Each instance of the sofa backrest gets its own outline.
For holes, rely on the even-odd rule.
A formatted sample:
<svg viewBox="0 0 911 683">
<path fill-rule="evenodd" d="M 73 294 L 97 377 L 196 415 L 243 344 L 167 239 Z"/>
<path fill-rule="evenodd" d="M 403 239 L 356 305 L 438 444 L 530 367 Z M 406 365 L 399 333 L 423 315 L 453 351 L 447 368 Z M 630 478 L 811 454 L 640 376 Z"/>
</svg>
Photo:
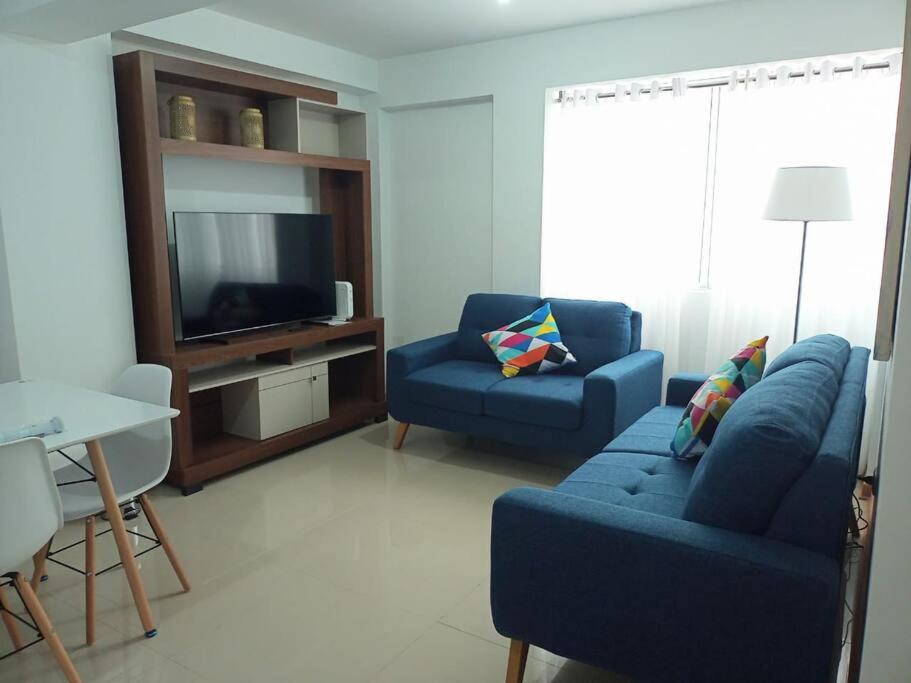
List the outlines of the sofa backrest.
<svg viewBox="0 0 911 683">
<path fill-rule="evenodd" d="M 845 366 L 840 387 L 829 422 L 816 456 L 811 464 L 785 495 L 766 533 L 767 536 L 839 559 L 844 546 L 845 534 L 852 508 L 849 503 L 856 482 L 866 402 L 865 389 L 870 353 L 868 348 L 854 347 Z M 843 501 L 844 505 L 833 504 L 833 501 Z"/>
<path fill-rule="evenodd" d="M 852 354 L 848 341 L 833 335 L 819 335 L 792 346 L 770 364 L 765 377 L 735 402 L 717 429 L 712 443 L 696 467 L 683 513 L 685 519 L 752 534 L 765 534 L 807 547 L 834 549 L 829 533 L 824 544 L 810 540 L 824 528 L 828 531 L 834 516 L 845 522 L 851 495 L 843 486 L 856 462 L 859 427 L 863 409 L 863 383 L 866 374 L 865 349 L 858 349 Z M 784 526 L 804 513 L 813 518 L 798 530 L 788 531 Z M 796 490 L 816 486 L 812 496 L 795 494 Z"/>
<path fill-rule="evenodd" d="M 549 301 L 564 343 L 579 361 L 566 370 L 572 374 L 583 375 L 607 363 L 625 356 L 634 350 L 640 350 L 642 316 L 622 303 L 563 299 L 542 299 L 532 296 L 478 293 L 469 296 L 464 306 L 457 334 L 457 354 L 460 359 L 497 363 L 496 359 L 482 338 L 483 334 L 526 316 Z"/>
<path fill-rule="evenodd" d="M 573 374 L 584 375 L 606 364 L 630 354 L 632 340 L 632 310 L 625 304 L 614 302 L 549 298 L 543 300 L 549 303 L 564 343 L 578 361 L 567 369 Z"/>
<path fill-rule="evenodd" d="M 642 318 L 641 312 L 637 311 L 632 311 L 630 320 L 631 332 L 630 353 L 634 353 L 641 350 Z"/>
<path fill-rule="evenodd" d="M 542 299 L 538 297 L 519 295 L 484 293 L 476 293 L 468 296 L 463 309 L 458 329 L 457 340 L 457 354 L 460 359 L 497 363 L 497 359 L 482 338 L 482 334 L 496 329 L 528 315 L 542 305 Z"/>
</svg>

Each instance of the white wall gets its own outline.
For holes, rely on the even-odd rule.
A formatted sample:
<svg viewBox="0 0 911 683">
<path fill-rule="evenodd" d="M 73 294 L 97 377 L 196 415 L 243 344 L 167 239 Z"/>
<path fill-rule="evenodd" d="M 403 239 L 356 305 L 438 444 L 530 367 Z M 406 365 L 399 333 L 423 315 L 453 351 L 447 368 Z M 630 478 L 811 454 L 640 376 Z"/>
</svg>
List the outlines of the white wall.
<svg viewBox="0 0 911 683">
<path fill-rule="evenodd" d="M 904 0 L 803 0 L 741 0 L 675 12 L 631 18 L 385 60 L 380 63 L 379 108 L 392 108 L 479 97 L 493 97 L 493 290 L 535 294 L 539 293 L 540 233 L 545 89 L 549 87 L 893 47 L 901 43 Z M 388 202 L 384 202 L 381 215 L 383 239 L 388 243 L 396 227 L 390 219 Z M 387 249 L 383 255 L 383 271 L 393 274 L 402 255 Z M 463 194 L 458 186 L 452 187 L 453 194 Z"/>
<path fill-rule="evenodd" d="M 911 483 L 911 422 L 908 418 L 911 407 L 911 241 L 906 232 L 893 357 L 890 363 L 884 425 L 876 501 L 876 520 L 861 673 L 861 683 L 897 683 L 907 681 L 911 675 L 911 589 L 908 584 L 911 579 Z"/>
<path fill-rule="evenodd" d="M 395 256 L 396 269 L 384 278 L 388 301 L 403 303 L 399 308 L 386 306 L 384 314 L 390 328 L 395 330 L 390 343 L 398 345 L 453 330 L 467 295 L 477 291 L 489 291 L 492 281 L 491 240 L 492 176 L 492 105 L 489 99 L 388 112 L 382 118 L 390 136 L 383 183 L 392 201 L 387 208 L 393 230 L 385 245 Z"/>
<path fill-rule="evenodd" d="M 0 33 L 0 92 L 4 104 L 0 113 L 0 381 L 20 377 L 51 379 L 100 388 L 106 387 L 135 356 L 111 55 L 113 46 L 109 35 L 68 45 L 58 45 Z M 166 51 L 235 67 L 259 60 L 260 70 L 276 77 L 294 70 L 293 80 L 331 84 L 349 104 L 360 94 L 377 88 L 377 61 L 353 53 L 203 10 L 134 28 L 134 36 L 164 46 Z M 281 193 L 288 183 L 305 183 L 304 179 L 284 175 L 268 192 Z M 207 201 L 219 194 L 218 182 L 229 183 L 227 176 L 218 176 L 215 187 L 204 196 Z M 168 195 L 186 209 L 179 191 Z M 377 254 L 380 247 L 378 228 L 374 237 Z"/>
<path fill-rule="evenodd" d="M 116 53 L 144 49 L 299 82 L 327 87 L 339 91 L 339 106 L 366 113 L 367 141 L 367 158 L 371 161 L 372 215 L 374 266 L 374 300 L 376 315 L 382 315 L 384 310 L 381 254 L 383 249 L 380 225 L 381 179 L 379 163 L 379 139 L 375 90 L 378 86 L 378 61 L 365 56 L 207 10 L 199 10 L 178 16 L 132 27 L 115 35 L 114 45 Z"/>
<path fill-rule="evenodd" d="M 535 294 L 539 292 L 541 201 L 545 89 L 551 87 L 890 48 L 901 46 L 905 0 L 803 0 L 741 0 L 710 6 L 593 25 L 391 59 L 380 62 L 380 87 L 377 106 L 388 109 L 479 97 L 493 97 L 493 156 L 492 289 Z M 911 624 L 911 522 L 911 455 L 906 447 L 911 440 L 911 307 L 911 242 L 907 240 L 901 305 L 882 464 L 870 605 L 862 671 L 863 683 L 895 683 L 908 680 L 911 663 L 911 648 L 907 647 Z M 390 210 L 400 198 L 384 181 L 382 192 L 382 229 L 384 243 L 395 242 L 397 225 Z M 380 117 L 381 159 L 385 179 L 388 159 L 395 156 L 394 137 L 383 126 L 385 119 Z M 393 278 L 400 260 L 414 256 L 387 249 L 383 254 L 383 271 Z M 705 301 L 693 299 L 686 314 L 705 318 Z M 453 182 L 452 194 L 467 196 Z M 392 301 L 393 310 L 409 304 Z M 415 287 L 413 296 L 421 297 L 421 288 Z"/>
<path fill-rule="evenodd" d="M 135 359 L 110 46 L 110 38 L 102 37 L 64 46 L 0 35 L 0 90 L 4 104 L 0 111 L 0 205 L 9 295 L 20 375 L 27 378 L 47 378 L 89 386 L 108 387 L 118 373 Z"/>
</svg>

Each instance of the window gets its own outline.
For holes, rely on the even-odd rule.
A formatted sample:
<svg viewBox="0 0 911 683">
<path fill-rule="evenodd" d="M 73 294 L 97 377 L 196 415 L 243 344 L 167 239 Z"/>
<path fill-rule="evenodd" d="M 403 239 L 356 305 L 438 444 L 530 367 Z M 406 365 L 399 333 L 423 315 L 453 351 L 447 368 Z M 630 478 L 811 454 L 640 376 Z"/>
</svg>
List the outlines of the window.
<svg viewBox="0 0 911 683">
<path fill-rule="evenodd" d="M 775 170 L 781 166 L 834 165 L 848 168 L 854 217 L 852 222 L 809 224 L 799 337 L 826 332 L 842 335 L 856 345 L 872 346 L 884 241 L 899 84 L 897 55 L 884 60 L 824 61 L 817 65 L 739 70 L 730 76 L 697 82 L 678 77 L 666 85 L 654 80 L 647 88 L 635 83 L 565 93 L 547 108 L 544 167 L 541 284 L 543 295 L 623 301 L 643 313 L 643 346 L 665 352 L 665 375 L 681 371 L 711 371 L 745 343 L 768 333 L 770 359 L 792 343 L 802 224 L 761 219 Z M 883 373 L 874 364 L 868 378 L 868 403 L 876 411 Z M 879 424 L 876 414 L 866 424 Z"/>
<path fill-rule="evenodd" d="M 776 168 L 795 165 L 840 165 L 849 169 L 855 218 L 851 222 L 811 224 L 808 239 L 800 336 L 833 331 L 858 344 L 871 344 L 882 255 L 898 89 L 894 59 L 884 65 L 820 63 L 810 79 L 786 76 L 799 71 L 787 67 L 740 71 L 735 89 L 719 78 L 713 86 L 686 88 L 681 77 L 668 86 L 616 85 L 608 94 L 621 93 L 622 97 L 596 97 L 597 90 L 569 92 L 548 107 L 545 144 L 541 283 L 543 295 L 618 300 L 644 312 L 644 343 L 666 350 L 669 369 L 708 369 L 748 340 L 769 333 L 771 356 L 791 343 L 800 249 L 800 224 L 766 222 L 761 217 Z"/>
</svg>

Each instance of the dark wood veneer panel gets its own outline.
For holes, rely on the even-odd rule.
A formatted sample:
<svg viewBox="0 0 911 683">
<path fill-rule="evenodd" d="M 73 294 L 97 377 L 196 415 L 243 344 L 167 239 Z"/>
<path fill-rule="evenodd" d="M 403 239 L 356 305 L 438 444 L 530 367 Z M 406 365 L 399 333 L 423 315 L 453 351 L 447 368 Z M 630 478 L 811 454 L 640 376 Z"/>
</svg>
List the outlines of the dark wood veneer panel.
<svg viewBox="0 0 911 683">
<path fill-rule="evenodd" d="M 141 361 L 149 354 L 166 354 L 174 351 L 174 331 L 171 310 L 171 293 L 164 197 L 164 185 L 159 146 L 158 123 L 154 77 L 151 55 L 135 52 L 114 57 L 114 62 L 125 210 L 137 351 Z"/>
<path fill-rule="evenodd" d="M 186 488 L 257 461 L 355 427 L 369 419 L 385 418 L 383 319 L 373 317 L 370 193 L 370 163 L 364 160 L 239 147 L 238 111 L 246 106 L 259 106 L 267 114 L 269 99 L 294 96 L 335 105 L 335 92 L 140 51 L 114 57 L 114 66 L 137 354 L 141 361 L 163 364 L 173 371 L 172 403 L 182 414 L 173 421 L 174 451 L 168 481 Z M 193 156 L 224 160 L 319 168 L 321 211 L 331 214 L 335 223 L 337 279 L 347 279 L 354 285 L 356 318 L 345 326 L 308 325 L 291 330 L 279 328 L 236 335 L 226 342 L 175 343 L 162 160 L 164 154 Z M 294 349 L 346 340 L 375 344 L 375 351 L 330 362 L 330 419 L 260 442 L 225 434 L 221 417 L 221 395 L 218 389 L 189 394 L 191 368 L 253 356 L 280 362 L 292 362 Z M 167 101 L 174 94 L 190 94 L 197 103 L 197 143 L 169 139 Z"/>
<path fill-rule="evenodd" d="M 197 140 L 204 142 L 241 146 L 240 111 L 246 108 L 258 108 L 264 113 L 264 133 L 268 140 L 268 99 L 239 95 L 218 93 L 193 87 L 183 87 L 165 83 L 157 83 L 157 94 L 158 128 L 161 138 L 170 139 L 170 115 L 168 102 L 174 95 L 186 95 L 192 97 L 196 106 L 196 122 Z"/>
<path fill-rule="evenodd" d="M 157 80 L 164 83 L 210 90 L 220 93 L 226 93 L 266 99 L 285 97 L 300 98 L 336 106 L 338 102 L 337 92 L 325 89 L 281 80 L 250 73 L 159 54 L 144 53 L 153 57 Z"/>
<path fill-rule="evenodd" d="M 228 161 L 238 161 L 341 170 L 364 173 L 369 170 L 369 161 L 365 160 L 299 153 L 277 150 L 249 148 L 235 145 L 211 143 L 202 141 L 197 142 L 162 138 L 160 144 L 162 154 L 191 156 L 222 159 Z"/>
</svg>

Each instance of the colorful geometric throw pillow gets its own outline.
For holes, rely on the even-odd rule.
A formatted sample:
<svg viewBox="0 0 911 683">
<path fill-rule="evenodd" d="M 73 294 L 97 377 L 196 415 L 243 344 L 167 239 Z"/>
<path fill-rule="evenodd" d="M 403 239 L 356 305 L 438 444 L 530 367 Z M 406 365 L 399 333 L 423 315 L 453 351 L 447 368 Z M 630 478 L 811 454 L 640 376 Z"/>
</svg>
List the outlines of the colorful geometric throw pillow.
<svg viewBox="0 0 911 683">
<path fill-rule="evenodd" d="M 702 384 L 689 403 L 680 421 L 671 444 L 672 453 L 676 459 L 685 460 L 701 455 L 709 446 L 720 422 L 729 408 L 740 395 L 759 381 L 763 374 L 766 362 L 767 336 L 750 343 L 726 362 Z"/>
<path fill-rule="evenodd" d="M 503 375 L 508 378 L 523 374 L 545 373 L 577 361 L 562 342 L 558 328 L 550 307 L 549 302 L 525 317 L 493 331 L 485 333 L 482 337 L 503 365 L 502 370 Z"/>
</svg>

